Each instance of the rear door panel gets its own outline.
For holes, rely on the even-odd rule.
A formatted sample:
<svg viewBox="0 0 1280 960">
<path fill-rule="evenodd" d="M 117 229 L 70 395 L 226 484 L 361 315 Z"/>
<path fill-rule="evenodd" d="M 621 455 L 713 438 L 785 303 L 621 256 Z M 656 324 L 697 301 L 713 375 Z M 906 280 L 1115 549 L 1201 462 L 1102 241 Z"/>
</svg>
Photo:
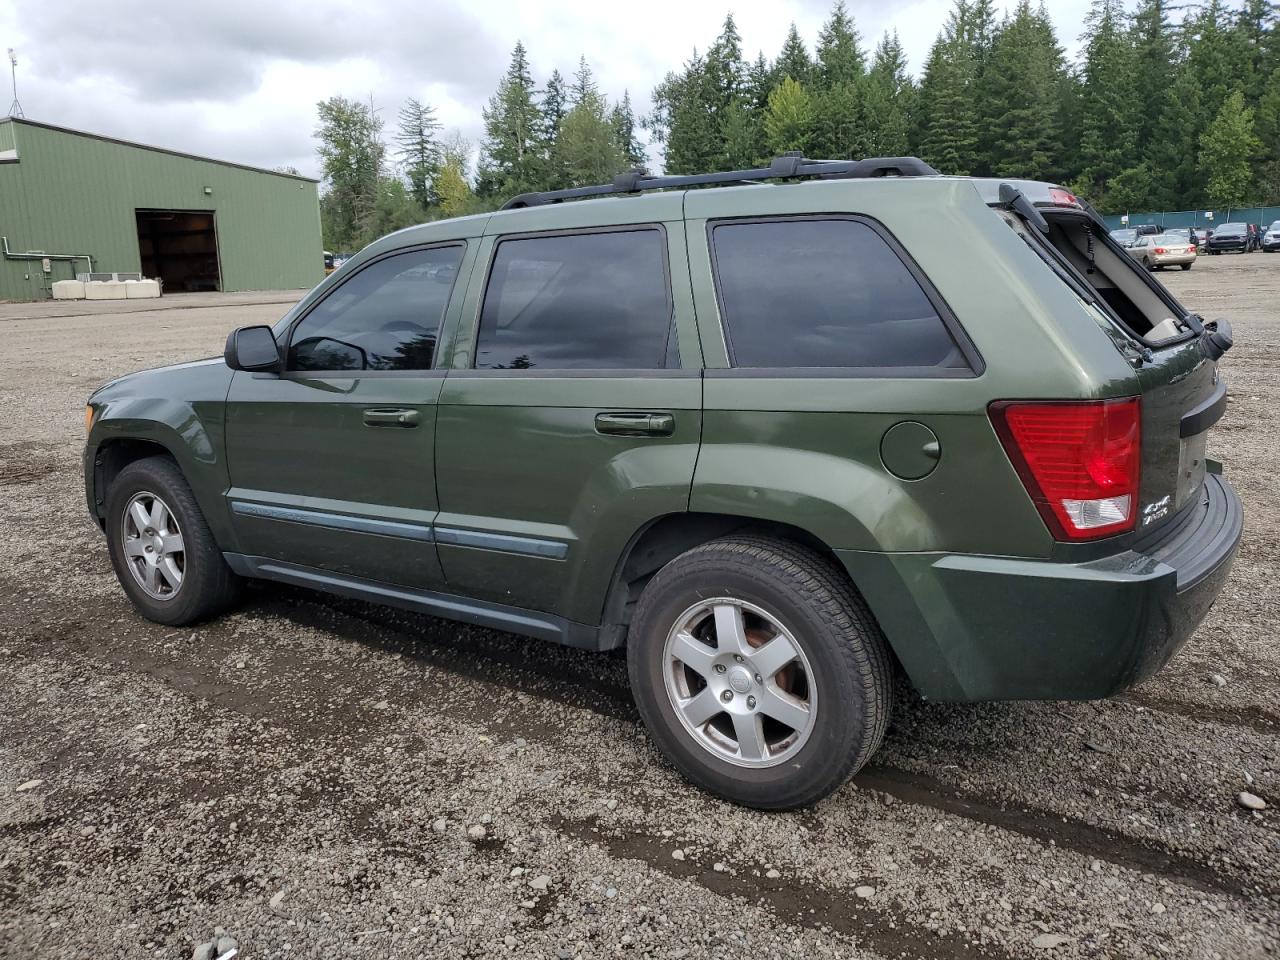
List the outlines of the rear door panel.
<svg viewBox="0 0 1280 960">
<path fill-rule="evenodd" d="M 499 234 L 509 237 L 511 219 L 496 215 L 490 225 L 468 293 L 453 363 L 440 400 L 436 457 L 440 509 L 436 530 L 439 554 L 449 590 L 487 600 L 554 613 L 585 623 L 597 623 L 618 560 L 631 537 L 655 517 L 686 511 L 701 434 L 702 408 L 701 355 L 694 326 L 679 195 L 623 203 L 637 225 L 660 223 L 665 233 L 673 314 L 681 368 L 660 370 L 474 369 L 475 343 L 484 288 Z M 628 222 L 615 203 L 583 203 L 521 212 L 520 231 L 559 231 Z M 671 417 L 670 435 L 623 436 L 601 433 L 596 422 L 601 415 L 652 413 Z"/>
</svg>

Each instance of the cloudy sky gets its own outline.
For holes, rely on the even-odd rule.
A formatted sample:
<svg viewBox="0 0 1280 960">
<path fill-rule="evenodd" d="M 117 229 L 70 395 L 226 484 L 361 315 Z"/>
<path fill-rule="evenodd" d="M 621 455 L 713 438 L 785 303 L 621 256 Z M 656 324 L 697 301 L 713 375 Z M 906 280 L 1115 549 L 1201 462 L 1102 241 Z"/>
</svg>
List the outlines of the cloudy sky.
<svg viewBox="0 0 1280 960">
<path fill-rule="evenodd" d="M 542 83 L 554 67 L 570 75 L 585 53 L 605 93 L 615 99 L 628 89 L 639 112 L 647 109 L 652 86 L 716 36 L 726 12 L 733 8 L 749 59 L 760 49 L 772 58 L 794 20 L 811 49 L 830 0 L 723 0 L 705 5 L 687 0 L 648 0 L 641 4 L 575 0 L 541 4 L 524 0 L 305 0 L 219 0 L 215 3 L 62 0 L 52 7 L 35 0 L 0 0 L 0 48 L 15 47 L 19 58 L 18 95 L 28 118 L 268 168 L 289 165 L 311 176 L 317 172 L 312 135 L 316 102 L 336 94 L 372 100 L 390 126 L 403 99 L 412 95 L 434 106 L 442 123 L 477 144 L 481 133 L 480 111 L 506 67 L 511 49 L 519 38 L 528 48 L 536 81 Z M 950 0 L 849 0 L 848 4 L 869 49 L 884 31 L 896 29 L 917 72 L 950 7 Z M 1089 0 L 1048 0 L 1047 5 L 1068 53 L 1074 54 Z M 10 100 L 7 76 L 0 104 Z"/>
</svg>

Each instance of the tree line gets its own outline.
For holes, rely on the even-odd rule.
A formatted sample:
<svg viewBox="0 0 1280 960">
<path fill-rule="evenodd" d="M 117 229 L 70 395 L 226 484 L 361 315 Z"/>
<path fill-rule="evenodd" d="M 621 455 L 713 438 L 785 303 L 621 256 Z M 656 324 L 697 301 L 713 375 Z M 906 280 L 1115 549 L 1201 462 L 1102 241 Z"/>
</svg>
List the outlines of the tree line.
<svg viewBox="0 0 1280 960">
<path fill-rule="evenodd" d="M 471 147 L 456 135 L 444 137 L 430 107 L 410 99 L 400 111 L 391 144 L 384 143 L 382 121 L 373 106 L 335 96 L 319 105 L 317 136 L 325 186 L 321 209 L 327 247 L 348 250 L 402 225 L 495 208 L 516 193 L 605 182 L 620 172 L 648 162 L 638 128 L 661 150 L 664 170 L 674 174 L 749 168 L 791 149 L 819 158 L 917 155 L 947 174 L 1032 178 L 1062 182 L 1106 212 L 1280 203 L 1280 30 L 1272 0 L 1245 0 L 1238 10 L 1215 0 L 1194 7 L 1176 6 L 1166 0 L 1139 0 L 1132 10 L 1121 0 L 1093 0 L 1076 63 L 1068 60 L 1045 8 L 1023 0 L 1000 16 L 992 0 L 956 0 L 917 78 L 912 76 L 896 32 L 887 32 L 869 52 L 843 0 L 836 1 L 810 49 L 793 24 L 773 57 L 746 58 L 732 13 L 709 45 L 663 79 L 653 91 L 651 113 L 637 118 L 628 95 L 613 105 L 601 94 L 585 57 L 569 80 L 555 69 L 541 86 L 532 77 L 526 48 L 517 42 L 509 66 L 483 111 L 484 134 L 475 171 L 470 170 Z"/>
<path fill-rule="evenodd" d="M 471 170 L 472 147 L 457 133 L 444 135 L 431 107 L 411 97 L 400 110 L 390 144 L 384 138 L 384 123 L 373 105 L 335 96 L 318 104 L 317 147 L 322 169 L 321 217 L 325 247 L 334 250 L 354 250 L 388 232 L 425 221 L 494 209 L 517 193 L 598 183 L 645 162 L 646 155 L 637 135 L 639 127 L 628 93 L 612 105 L 602 93 L 584 56 L 570 79 L 554 69 L 543 88 L 535 85 L 524 46 L 517 43 L 508 69 L 483 111 L 485 133 L 475 171 Z"/>
</svg>

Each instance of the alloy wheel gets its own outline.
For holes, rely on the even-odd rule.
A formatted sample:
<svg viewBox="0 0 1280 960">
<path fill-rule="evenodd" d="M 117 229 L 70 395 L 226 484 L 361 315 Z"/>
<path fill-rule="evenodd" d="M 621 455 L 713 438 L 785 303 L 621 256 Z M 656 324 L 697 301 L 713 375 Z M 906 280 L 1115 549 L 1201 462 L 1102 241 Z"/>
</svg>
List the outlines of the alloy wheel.
<svg viewBox="0 0 1280 960">
<path fill-rule="evenodd" d="M 125 506 L 121 532 L 124 559 L 134 579 L 149 597 L 158 600 L 171 600 L 181 588 L 185 572 L 185 549 L 182 532 L 176 518 L 166 503 L 154 493 L 142 491 L 135 494 Z"/>
<path fill-rule="evenodd" d="M 670 702 L 683 727 L 703 749 L 730 763 L 745 767 L 769 767 L 785 762 L 803 747 L 815 725 L 817 692 L 808 658 L 790 631 L 774 617 L 753 604 L 733 598 L 718 598 L 700 602 L 683 612 L 668 635 L 664 649 L 664 680 Z"/>
</svg>

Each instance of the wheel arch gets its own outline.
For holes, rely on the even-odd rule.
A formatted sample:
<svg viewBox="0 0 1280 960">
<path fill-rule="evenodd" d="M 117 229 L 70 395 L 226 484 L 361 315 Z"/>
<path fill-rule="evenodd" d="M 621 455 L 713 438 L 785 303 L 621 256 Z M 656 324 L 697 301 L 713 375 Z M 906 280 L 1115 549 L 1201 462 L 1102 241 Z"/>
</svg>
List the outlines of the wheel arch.
<svg viewBox="0 0 1280 960">
<path fill-rule="evenodd" d="M 811 531 L 791 524 L 742 515 L 694 512 L 668 514 L 651 520 L 632 535 L 617 562 L 603 605 L 601 624 L 601 649 L 610 649 L 624 646 L 635 605 L 645 586 L 660 569 L 685 551 L 708 541 L 728 536 L 763 536 L 806 546 L 830 562 L 841 577 L 849 577 L 834 551 L 823 539 Z"/>
<path fill-rule="evenodd" d="M 221 452 L 221 438 L 217 430 L 212 433 L 188 406 L 187 416 L 173 425 L 168 417 L 156 419 L 112 416 L 113 410 L 105 409 L 94 426 L 86 446 L 85 478 L 87 503 L 91 516 L 102 528 L 105 524 L 106 503 L 110 484 L 126 466 L 150 456 L 165 456 L 174 462 L 188 484 L 216 540 L 226 549 L 235 549 L 234 535 L 223 495 L 227 486 L 225 465 Z"/>
</svg>

